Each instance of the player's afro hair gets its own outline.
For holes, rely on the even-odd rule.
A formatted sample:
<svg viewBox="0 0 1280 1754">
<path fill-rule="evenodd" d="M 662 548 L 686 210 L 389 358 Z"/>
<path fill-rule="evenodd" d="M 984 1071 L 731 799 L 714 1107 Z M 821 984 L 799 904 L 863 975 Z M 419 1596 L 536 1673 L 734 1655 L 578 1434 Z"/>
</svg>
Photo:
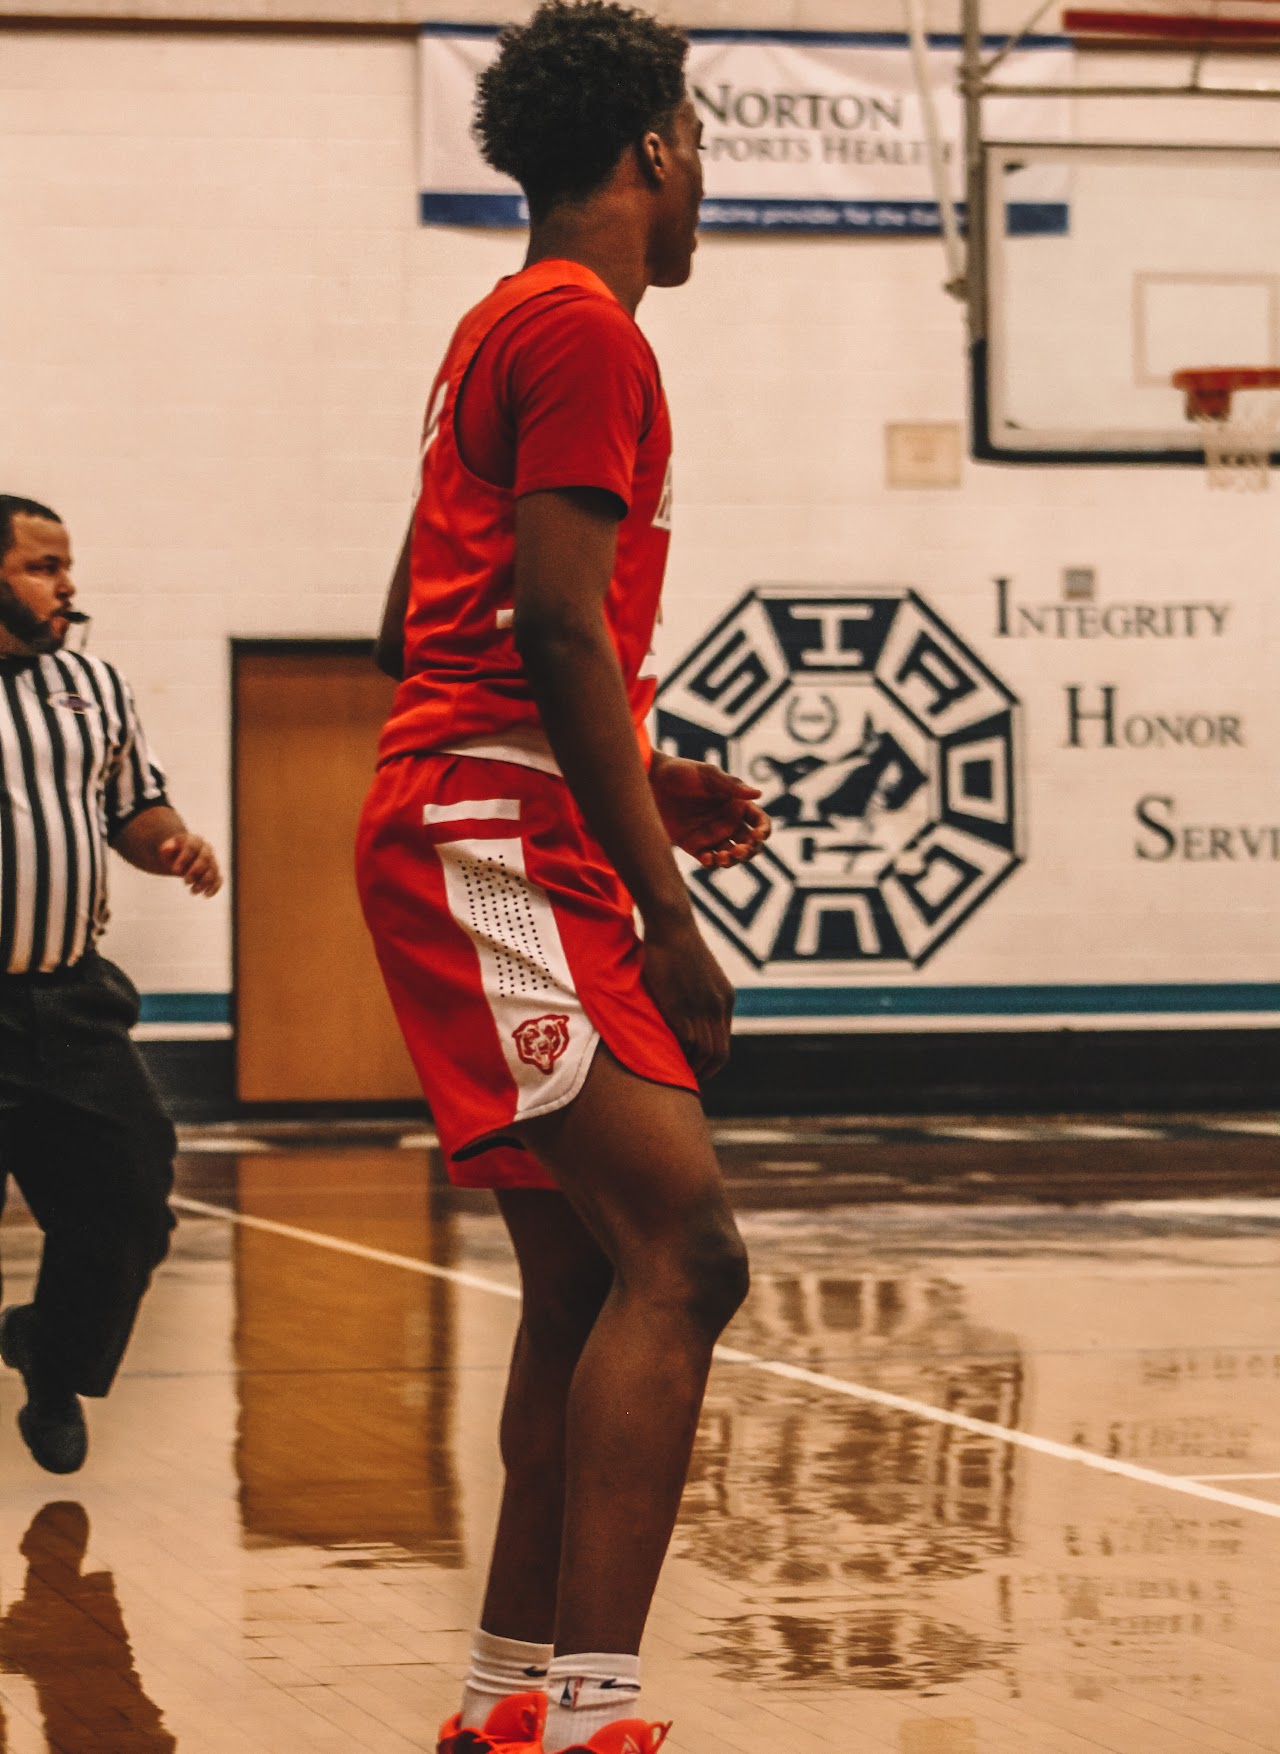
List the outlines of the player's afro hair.
<svg viewBox="0 0 1280 1754">
<path fill-rule="evenodd" d="M 544 0 L 526 25 L 508 27 L 499 36 L 499 54 L 478 80 L 474 132 L 487 162 L 522 185 L 535 220 L 562 201 L 582 199 L 605 183 L 626 149 L 649 129 L 665 129 L 684 95 L 688 38 L 645 12 L 605 0 Z"/>
</svg>

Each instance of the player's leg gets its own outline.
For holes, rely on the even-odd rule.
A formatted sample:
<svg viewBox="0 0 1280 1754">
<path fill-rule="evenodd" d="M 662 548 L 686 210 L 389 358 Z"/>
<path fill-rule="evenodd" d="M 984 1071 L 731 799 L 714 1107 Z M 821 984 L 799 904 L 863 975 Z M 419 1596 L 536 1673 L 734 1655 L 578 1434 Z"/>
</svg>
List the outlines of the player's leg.
<svg viewBox="0 0 1280 1754">
<path fill-rule="evenodd" d="M 578 1283 L 573 1263 L 539 1256 L 551 1239 L 522 1211 L 512 1228 L 531 1296 L 504 1420 L 504 1449 L 511 1467 L 482 1632 L 509 1645 L 545 1643 L 563 1447 L 565 1509 L 556 1604 L 557 1646 L 573 1653 L 610 1653 L 632 1666 L 678 1507 L 714 1342 L 746 1291 L 745 1255 L 729 1209 L 697 1095 L 674 1039 L 646 995 L 630 902 L 566 812 L 559 782 L 530 770 L 452 756 L 381 769 L 362 818 L 357 862 L 362 899 L 393 1002 L 448 1151 L 514 1127 L 578 1217 L 571 1255 L 587 1235 L 614 1275 L 602 1311 L 581 1342 L 604 1272 L 594 1255 L 592 1298 L 564 1309 L 564 1289 Z M 599 1046 L 577 983 L 579 975 L 600 987 L 597 1003 L 651 1077 L 635 1077 Z M 504 897 L 522 891 L 518 906 L 484 911 L 449 876 L 483 887 L 501 865 Z M 541 951 L 537 1007 L 503 985 L 509 961 L 523 969 Z M 561 1026 L 540 1056 L 524 1039 L 537 1024 Z M 558 1099 L 565 1105 L 532 1121 L 520 1112 Z M 510 848 L 513 801 L 521 818 L 519 854 Z M 505 1740 L 534 1740 L 522 1723 Z M 535 1310 L 545 1319 L 535 1347 Z M 442 1749 L 460 1734 L 445 1726 Z"/>
<path fill-rule="evenodd" d="M 555 1191 L 511 1188 L 496 1196 L 519 1263 L 523 1303 L 500 1425 L 500 1445 L 505 1471 L 505 1483 L 481 1625 L 498 1636 L 550 1643 L 554 1637 L 564 1493 L 566 1405 L 579 1358 L 608 1295 L 613 1277 L 610 1263 L 565 1198 Z"/>
<path fill-rule="evenodd" d="M 601 1046 L 579 1096 L 569 1106 L 521 1126 L 522 1136 L 548 1168 L 613 1267 L 613 1283 L 573 1375 L 567 1403 L 565 1516 L 557 1604 L 554 1677 L 572 1667 L 560 1659 L 586 1653 L 635 1656 L 678 1511 L 715 1341 L 743 1299 L 747 1283 L 746 1259 L 696 1094 L 635 1077 Z M 617 1687 L 617 1679 L 587 1676 L 588 1685 L 568 1691 L 594 1701 L 604 1717 L 583 1716 L 584 1727 L 607 1719 L 609 1694 L 598 1697 L 592 1679 Z M 554 1688 L 547 1749 L 586 1739 L 586 1734 L 567 1736 Z"/>
<path fill-rule="evenodd" d="M 475 1637 L 459 1716 L 443 1727 L 440 1747 L 449 1749 L 457 1732 L 491 1725 L 496 1708 L 507 1728 L 502 1740 L 535 1742 L 542 1704 L 521 1710 L 518 1696 L 541 1695 L 553 1643 L 564 1502 L 565 1407 L 577 1360 L 611 1286 L 612 1268 L 563 1196 L 551 1189 L 511 1188 L 496 1195 L 522 1274 L 522 1307 L 500 1425 L 505 1481 L 480 1627 Z"/>
</svg>

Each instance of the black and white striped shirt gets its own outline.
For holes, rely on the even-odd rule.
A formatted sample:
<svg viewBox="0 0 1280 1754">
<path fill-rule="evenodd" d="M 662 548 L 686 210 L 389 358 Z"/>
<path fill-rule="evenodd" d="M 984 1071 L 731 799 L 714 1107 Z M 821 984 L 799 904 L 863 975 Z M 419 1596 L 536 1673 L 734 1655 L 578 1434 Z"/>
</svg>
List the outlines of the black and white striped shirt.
<svg viewBox="0 0 1280 1754">
<path fill-rule="evenodd" d="M 149 751 L 129 686 L 111 664 L 96 657 L 65 652 L 33 659 L 0 658 L 0 972 L 51 971 L 76 963 L 99 937 L 107 922 L 107 867 L 109 842 L 143 809 L 167 802 L 165 776 Z"/>
</svg>

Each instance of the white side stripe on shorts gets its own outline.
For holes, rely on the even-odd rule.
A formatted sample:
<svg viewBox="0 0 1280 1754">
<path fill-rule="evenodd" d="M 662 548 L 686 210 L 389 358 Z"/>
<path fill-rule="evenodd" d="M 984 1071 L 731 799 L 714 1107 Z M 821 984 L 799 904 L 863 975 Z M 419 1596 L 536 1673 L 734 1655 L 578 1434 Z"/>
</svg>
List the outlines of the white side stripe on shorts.
<svg viewBox="0 0 1280 1754">
<path fill-rule="evenodd" d="M 588 1072 L 598 1038 L 576 992 L 550 896 L 527 875 L 522 841 L 514 836 L 488 839 L 442 838 L 432 848 L 442 868 L 450 913 L 470 938 L 477 954 L 482 989 L 517 1094 L 514 1119 L 530 1118 L 562 1106 L 576 1096 Z"/>
<path fill-rule="evenodd" d="M 428 825 L 435 823 L 458 821 L 484 821 L 489 820 L 518 821 L 520 817 L 520 800 L 509 798 L 469 800 L 452 804 L 426 804 L 423 809 L 423 824 Z"/>
</svg>

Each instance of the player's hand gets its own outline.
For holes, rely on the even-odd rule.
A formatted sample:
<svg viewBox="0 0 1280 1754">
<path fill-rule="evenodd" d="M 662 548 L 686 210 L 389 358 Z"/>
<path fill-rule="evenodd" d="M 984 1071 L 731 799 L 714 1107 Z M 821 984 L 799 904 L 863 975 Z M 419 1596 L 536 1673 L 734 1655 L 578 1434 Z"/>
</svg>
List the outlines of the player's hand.
<svg viewBox="0 0 1280 1754">
<path fill-rule="evenodd" d="M 650 772 L 650 782 L 658 809 L 672 844 L 695 856 L 703 867 L 727 867 L 752 859 L 771 833 L 771 821 L 755 802 L 761 791 L 710 763 L 696 762 L 655 752 Z"/>
<path fill-rule="evenodd" d="M 186 831 L 170 837 L 160 845 L 159 854 L 167 873 L 180 878 L 194 894 L 212 897 L 222 888 L 222 878 L 215 853 L 210 844 L 199 836 Z"/>
<path fill-rule="evenodd" d="M 647 923 L 644 944 L 644 980 L 662 1016 L 672 1029 L 698 1081 L 706 1081 L 722 1068 L 729 1056 L 734 989 L 703 940 L 691 916 L 674 926 L 654 928 Z"/>
</svg>

